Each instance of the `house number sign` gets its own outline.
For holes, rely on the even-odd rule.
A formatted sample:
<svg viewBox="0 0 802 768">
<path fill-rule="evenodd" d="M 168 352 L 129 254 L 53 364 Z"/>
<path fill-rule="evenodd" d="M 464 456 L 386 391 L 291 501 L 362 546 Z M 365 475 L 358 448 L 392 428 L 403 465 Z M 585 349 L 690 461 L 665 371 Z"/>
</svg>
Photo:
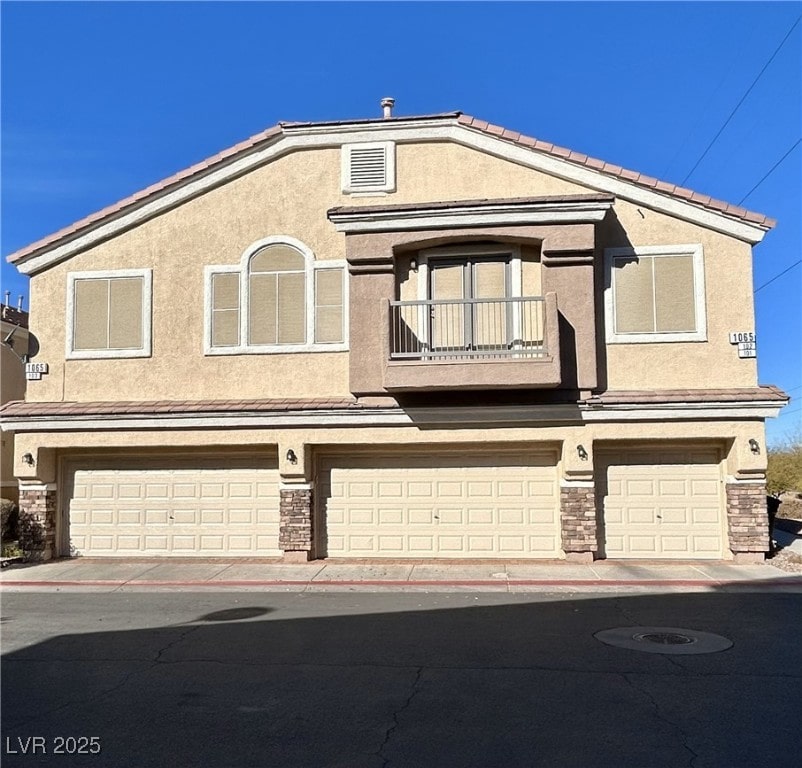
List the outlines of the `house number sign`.
<svg viewBox="0 0 802 768">
<path fill-rule="evenodd" d="M 47 363 L 39 362 L 33 363 L 28 361 L 25 365 L 26 380 L 41 380 L 43 375 L 44 374 L 48 374 L 49 368 Z"/>
<path fill-rule="evenodd" d="M 729 340 L 731 344 L 737 344 L 739 358 L 756 358 L 756 337 L 755 332 L 731 332 L 729 335 Z"/>
</svg>

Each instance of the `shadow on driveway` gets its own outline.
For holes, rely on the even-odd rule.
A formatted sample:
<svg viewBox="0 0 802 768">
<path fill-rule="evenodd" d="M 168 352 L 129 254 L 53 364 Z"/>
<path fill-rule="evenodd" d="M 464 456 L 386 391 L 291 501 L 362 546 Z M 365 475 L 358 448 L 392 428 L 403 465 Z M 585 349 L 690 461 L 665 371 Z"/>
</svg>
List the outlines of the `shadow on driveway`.
<svg viewBox="0 0 802 768">
<path fill-rule="evenodd" d="M 725 592 L 651 595 L 350 593 L 250 593 L 8 594 L 3 598 L 4 634 L 16 647 L 2 658 L 3 766 L 203 767 L 350 768 L 506 768 L 514 766 L 673 768 L 798 767 L 802 748 L 802 594 Z M 731 638 L 734 647 L 721 653 L 675 657 L 620 649 L 601 644 L 592 635 L 599 630 L 623 626 L 667 626 L 712 632 Z M 98 736 L 103 749 L 99 755 L 53 755 L 56 736 Z M 48 754 L 20 754 L 20 738 L 43 736 Z M 53 636 L 25 647 L 25 633 L 49 620 Z"/>
</svg>

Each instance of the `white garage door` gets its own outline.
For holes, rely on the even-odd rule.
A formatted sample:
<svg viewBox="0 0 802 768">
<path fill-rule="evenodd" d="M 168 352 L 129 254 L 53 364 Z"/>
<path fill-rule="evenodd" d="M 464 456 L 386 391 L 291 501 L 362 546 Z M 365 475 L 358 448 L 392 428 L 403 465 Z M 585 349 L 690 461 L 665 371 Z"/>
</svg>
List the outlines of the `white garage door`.
<svg viewBox="0 0 802 768">
<path fill-rule="evenodd" d="M 554 455 L 524 453 L 514 456 L 484 456 L 427 454 L 403 457 L 391 456 L 329 461 L 322 465 L 319 481 L 324 537 L 322 547 L 330 557 L 551 558 L 562 557 L 559 523 L 559 498 Z"/>
<path fill-rule="evenodd" d="M 722 557 L 724 552 L 723 507 L 721 473 L 716 449 L 676 450 L 632 449 L 598 456 L 601 470 L 598 486 L 604 517 L 605 553 L 610 558 L 710 559 Z"/>
<path fill-rule="evenodd" d="M 218 459 L 153 463 L 125 464 L 125 468 L 79 467 L 72 472 L 72 494 L 69 506 L 69 540 L 66 544 L 72 554 L 94 556 L 278 556 L 279 512 L 278 469 L 222 462 Z"/>
</svg>

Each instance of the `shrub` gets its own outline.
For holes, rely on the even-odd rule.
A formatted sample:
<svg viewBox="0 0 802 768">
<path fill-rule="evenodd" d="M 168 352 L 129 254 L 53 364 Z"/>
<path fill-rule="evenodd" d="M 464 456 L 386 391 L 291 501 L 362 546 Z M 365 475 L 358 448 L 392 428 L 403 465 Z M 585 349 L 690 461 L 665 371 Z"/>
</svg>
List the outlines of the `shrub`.
<svg viewBox="0 0 802 768">
<path fill-rule="evenodd" d="M 781 444 L 768 449 L 767 489 L 769 493 L 776 494 L 788 491 L 795 492 L 802 492 L 802 432 L 794 437 L 787 439 Z"/>
<path fill-rule="evenodd" d="M 19 538 L 19 509 L 16 503 L 8 499 L 0 499 L 0 539 L 4 543 L 15 541 Z"/>
</svg>

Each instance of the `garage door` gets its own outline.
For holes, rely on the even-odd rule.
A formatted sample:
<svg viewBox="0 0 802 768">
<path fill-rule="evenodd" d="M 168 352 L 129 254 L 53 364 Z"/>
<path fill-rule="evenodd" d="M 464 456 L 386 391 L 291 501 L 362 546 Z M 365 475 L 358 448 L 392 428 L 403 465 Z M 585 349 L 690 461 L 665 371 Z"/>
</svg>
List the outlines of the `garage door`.
<svg viewBox="0 0 802 768">
<path fill-rule="evenodd" d="M 420 455 L 403 457 L 391 456 L 349 460 L 347 464 L 335 459 L 323 465 L 319 480 L 322 503 L 323 550 L 331 557 L 549 558 L 562 557 L 560 540 L 555 455 L 527 454 L 513 456 Z"/>
<path fill-rule="evenodd" d="M 605 554 L 611 558 L 690 558 L 708 559 L 723 557 L 724 546 L 722 482 L 717 450 L 675 450 L 631 449 L 597 457 L 601 470 L 598 485 L 604 523 Z"/>
<path fill-rule="evenodd" d="M 245 464 L 195 460 L 170 462 L 127 464 L 122 468 L 95 466 L 76 467 L 72 472 L 72 495 L 68 506 L 69 530 L 65 549 L 73 554 L 96 556 L 278 556 L 279 510 L 278 470 Z"/>
</svg>

